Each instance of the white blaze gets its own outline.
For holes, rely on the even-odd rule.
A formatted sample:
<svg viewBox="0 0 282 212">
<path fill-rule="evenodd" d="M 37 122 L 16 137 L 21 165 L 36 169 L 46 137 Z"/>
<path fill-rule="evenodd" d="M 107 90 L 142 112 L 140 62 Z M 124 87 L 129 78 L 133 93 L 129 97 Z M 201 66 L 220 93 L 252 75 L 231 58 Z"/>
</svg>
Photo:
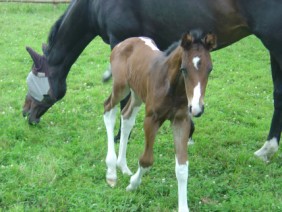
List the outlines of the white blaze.
<svg viewBox="0 0 282 212">
<path fill-rule="evenodd" d="M 198 57 L 194 57 L 192 61 L 193 61 L 194 66 L 198 71 L 198 65 L 200 61 L 200 58 Z"/>
<path fill-rule="evenodd" d="M 157 47 L 150 38 L 142 37 L 138 37 L 143 41 L 144 41 L 146 45 L 150 47 L 151 49 L 155 51 L 159 51 L 159 49 Z"/>
<path fill-rule="evenodd" d="M 199 81 L 197 85 L 197 86 L 194 87 L 193 95 L 192 104 L 192 115 L 196 115 L 201 112 L 200 102 L 201 92 L 201 86 Z"/>
</svg>

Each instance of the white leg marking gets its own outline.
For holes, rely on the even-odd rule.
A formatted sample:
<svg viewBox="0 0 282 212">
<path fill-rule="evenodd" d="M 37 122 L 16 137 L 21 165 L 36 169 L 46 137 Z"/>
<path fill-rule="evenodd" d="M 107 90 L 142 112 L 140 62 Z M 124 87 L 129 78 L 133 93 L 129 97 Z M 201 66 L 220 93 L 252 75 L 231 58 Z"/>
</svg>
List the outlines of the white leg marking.
<svg viewBox="0 0 282 212">
<path fill-rule="evenodd" d="M 141 183 L 141 179 L 144 174 L 149 171 L 150 167 L 146 168 L 144 168 L 139 165 L 139 167 L 136 173 L 132 176 L 131 175 L 130 183 L 127 187 L 126 190 L 129 191 L 135 190 Z"/>
<path fill-rule="evenodd" d="M 194 66 L 196 69 L 197 71 L 199 67 L 198 67 L 200 60 L 200 58 L 198 57 L 194 57 L 192 61 L 194 65 Z"/>
<path fill-rule="evenodd" d="M 269 162 L 269 160 L 278 150 L 278 143 L 277 138 L 273 138 L 270 140 L 265 142 L 265 144 L 258 150 L 254 153 L 254 154 L 263 160 L 263 161 L 268 162 Z"/>
<path fill-rule="evenodd" d="M 200 82 L 198 82 L 197 86 L 195 86 L 193 93 L 193 98 L 191 103 L 192 109 L 192 115 L 195 116 L 202 112 L 202 110 L 200 106 L 201 89 L 201 87 Z"/>
<path fill-rule="evenodd" d="M 177 159 L 176 157 L 176 161 L 175 170 L 176 176 L 178 183 L 178 211 L 181 212 L 185 212 L 189 211 L 187 199 L 187 189 L 188 175 L 188 171 L 189 163 L 187 160 L 186 164 L 179 164 Z"/>
<path fill-rule="evenodd" d="M 115 152 L 114 141 L 114 131 L 115 121 L 116 117 L 117 107 L 114 107 L 113 109 L 109 111 L 104 114 L 104 121 L 106 128 L 108 140 L 108 150 L 106 158 L 106 163 L 107 167 L 106 178 L 109 185 L 113 187 L 116 185 L 117 178 L 116 169 L 116 165 L 117 157 Z"/>
<path fill-rule="evenodd" d="M 121 117 L 121 137 L 120 142 L 119 153 L 117 162 L 117 166 L 121 169 L 122 173 L 125 174 L 132 175 L 132 173 L 128 167 L 127 165 L 126 156 L 127 145 L 129 136 L 132 129 L 135 123 L 135 120 L 140 108 L 141 107 L 135 107 L 129 119 L 123 119 L 125 118 Z"/>
</svg>

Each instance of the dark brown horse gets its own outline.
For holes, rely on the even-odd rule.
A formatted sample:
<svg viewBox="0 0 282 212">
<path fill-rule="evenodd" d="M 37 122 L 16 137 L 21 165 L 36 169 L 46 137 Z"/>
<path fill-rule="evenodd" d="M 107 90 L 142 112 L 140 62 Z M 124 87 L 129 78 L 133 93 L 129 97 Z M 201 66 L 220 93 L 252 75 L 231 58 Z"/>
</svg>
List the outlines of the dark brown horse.
<svg viewBox="0 0 282 212">
<path fill-rule="evenodd" d="M 158 130 L 165 120 L 170 120 L 173 131 L 176 156 L 176 175 L 178 182 L 178 199 L 179 211 L 188 211 L 187 198 L 188 163 L 187 152 L 187 143 L 191 126 L 191 116 L 200 116 L 203 112 L 204 105 L 203 100 L 208 79 L 209 74 L 212 69 L 212 65 L 209 51 L 216 47 L 216 36 L 212 34 L 205 35 L 199 30 L 193 31 L 183 35 L 179 45 L 172 51 L 166 54 L 160 51 L 152 40 L 148 38 L 142 37 L 129 38 L 117 45 L 113 50 L 111 56 L 111 64 L 113 76 L 113 86 L 111 94 L 104 104 L 104 121 L 106 126 L 108 139 L 108 150 L 106 161 L 108 167 L 106 177 L 108 183 L 113 187 L 116 183 L 117 178 L 116 171 L 116 165 L 120 168 L 123 173 L 131 174 L 126 161 L 126 150 L 129 134 L 135 122 L 135 118 L 142 103 L 145 103 L 145 117 L 144 122 L 145 144 L 145 149 L 143 154 L 139 160 L 139 167 L 137 172 L 132 176 L 127 190 L 134 190 L 140 185 L 142 175 L 153 165 L 153 147 L 156 134 Z M 117 104 L 129 94 L 131 93 L 130 99 L 122 110 L 121 121 L 121 141 L 118 159 L 115 152 L 114 143 L 114 128 L 117 108 Z"/>
<path fill-rule="evenodd" d="M 66 94 L 66 79 L 72 65 L 91 40 L 99 36 L 113 48 L 118 43 L 130 37 L 137 36 L 146 36 L 152 38 L 160 49 L 165 49 L 173 42 L 179 39 L 182 33 L 188 29 L 199 28 L 206 32 L 214 32 L 218 39 L 218 48 L 222 48 L 235 42 L 248 35 L 253 34 L 258 37 L 269 51 L 274 89 L 274 109 L 271 126 L 265 145 L 255 154 L 264 160 L 268 160 L 278 149 L 282 127 L 282 9 L 282 2 L 277 0 L 212 0 L 149 0 L 73 0 L 63 16 L 54 24 L 49 35 L 48 44 L 43 56 L 29 50 L 34 62 L 32 74 L 29 78 L 29 91 L 26 97 L 26 102 L 22 113 L 28 117 L 29 123 L 38 123 L 41 117 L 48 109 Z M 35 86 L 41 80 L 48 83 L 42 89 Z"/>
</svg>

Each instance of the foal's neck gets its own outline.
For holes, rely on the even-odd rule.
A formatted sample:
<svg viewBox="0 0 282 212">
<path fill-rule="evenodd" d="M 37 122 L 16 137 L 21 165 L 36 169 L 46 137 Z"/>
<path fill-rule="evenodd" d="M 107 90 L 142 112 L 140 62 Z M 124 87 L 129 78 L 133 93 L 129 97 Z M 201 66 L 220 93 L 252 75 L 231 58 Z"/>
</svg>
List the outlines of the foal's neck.
<svg viewBox="0 0 282 212">
<path fill-rule="evenodd" d="M 166 63 L 168 67 L 168 78 L 170 82 L 171 86 L 175 86 L 182 77 L 181 78 L 180 66 L 181 68 L 182 57 L 182 53 L 183 51 L 181 47 L 179 45 L 171 54 L 167 56 L 167 60 Z"/>
</svg>

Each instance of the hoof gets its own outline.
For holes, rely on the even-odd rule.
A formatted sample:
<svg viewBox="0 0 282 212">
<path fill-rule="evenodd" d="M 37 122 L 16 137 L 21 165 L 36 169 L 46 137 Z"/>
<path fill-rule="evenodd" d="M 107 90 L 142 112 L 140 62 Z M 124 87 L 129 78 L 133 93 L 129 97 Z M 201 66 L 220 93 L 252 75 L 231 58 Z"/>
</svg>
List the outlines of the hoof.
<svg viewBox="0 0 282 212">
<path fill-rule="evenodd" d="M 107 179 L 107 183 L 110 187 L 114 188 L 116 186 L 117 182 L 117 180 L 115 179 Z"/>
<path fill-rule="evenodd" d="M 265 144 L 258 150 L 254 153 L 256 156 L 266 162 L 269 162 L 271 157 L 278 151 L 278 143 L 276 138 L 274 138 L 270 140 L 265 142 Z"/>
<path fill-rule="evenodd" d="M 253 154 L 263 161 L 267 163 L 269 163 L 269 158 L 265 155 L 261 155 L 259 150 L 257 151 Z"/>
<path fill-rule="evenodd" d="M 126 191 L 128 191 L 128 192 L 136 190 L 136 188 L 135 188 L 130 184 L 126 187 Z"/>
<path fill-rule="evenodd" d="M 133 174 L 130 169 L 126 166 L 123 167 L 118 165 L 118 167 L 121 171 L 124 176 L 125 174 L 129 176 L 131 176 Z"/>
<path fill-rule="evenodd" d="M 122 171 L 122 173 L 127 175 L 130 176 L 133 174 L 129 169 L 128 170 Z"/>
</svg>

